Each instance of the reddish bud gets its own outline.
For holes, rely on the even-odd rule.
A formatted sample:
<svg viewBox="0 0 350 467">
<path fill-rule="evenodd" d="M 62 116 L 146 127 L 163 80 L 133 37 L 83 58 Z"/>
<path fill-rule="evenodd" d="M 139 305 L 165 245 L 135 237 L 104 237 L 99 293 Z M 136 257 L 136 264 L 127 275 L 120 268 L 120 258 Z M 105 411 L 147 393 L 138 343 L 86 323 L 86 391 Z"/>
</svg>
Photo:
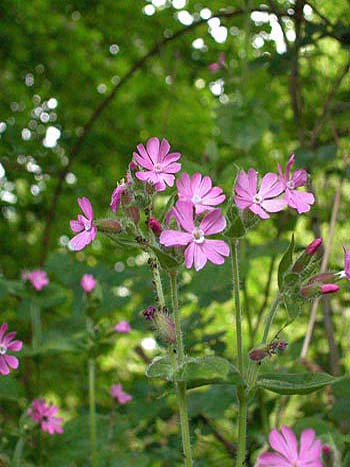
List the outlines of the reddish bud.
<svg viewBox="0 0 350 467">
<path fill-rule="evenodd" d="M 153 320 L 157 309 L 156 308 L 155 306 L 150 306 L 143 311 L 143 315 L 146 320 Z"/>
<path fill-rule="evenodd" d="M 328 454 L 331 452 L 331 446 L 327 444 L 323 444 L 325 445 L 322 445 L 322 453 L 327 455 Z"/>
<path fill-rule="evenodd" d="M 126 207 L 125 206 L 124 211 L 128 218 L 132 220 L 136 225 L 139 223 L 140 217 L 139 209 L 136 207 Z"/>
<path fill-rule="evenodd" d="M 315 282 L 307 285 L 301 288 L 300 292 L 303 297 L 307 298 L 311 298 L 316 296 L 320 294 L 328 294 L 337 292 L 339 290 L 339 286 L 335 284 L 331 283 L 324 283 L 324 284 L 317 282 Z"/>
<path fill-rule="evenodd" d="M 130 171 L 134 171 L 138 170 L 138 165 L 132 160 L 129 164 L 129 169 Z"/>
<path fill-rule="evenodd" d="M 307 255 L 311 256 L 314 255 L 319 248 L 322 244 L 322 238 L 318 238 L 316 239 L 308 245 L 305 251 Z"/>
<path fill-rule="evenodd" d="M 260 362 L 264 360 L 269 354 L 268 355 L 268 350 L 266 346 L 261 346 L 259 347 L 253 348 L 249 353 L 249 359 L 253 361 Z"/>
<path fill-rule="evenodd" d="M 153 217 L 152 217 L 148 220 L 148 224 L 150 228 L 156 236 L 160 236 L 161 233 L 163 229 L 161 224 L 159 220 L 157 218 Z"/>
<path fill-rule="evenodd" d="M 96 220 L 96 227 L 97 225 L 99 231 L 107 233 L 120 233 L 122 229 L 122 225 L 121 224 L 118 220 L 112 219 L 99 219 L 101 220 Z"/>
<path fill-rule="evenodd" d="M 323 273 L 313 276 L 308 280 L 307 284 L 316 284 L 314 283 L 321 284 L 326 284 L 334 281 L 337 280 L 338 276 L 338 274 L 327 272 L 329 273 Z"/>
<path fill-rule="evenodd" d="M 338 292 L 339 288 L 339 286 L 335 284 L 324 284 L 320 287 L 322 295 L 323 294 L 327 294 L 334 293 Z"/>
</svg>

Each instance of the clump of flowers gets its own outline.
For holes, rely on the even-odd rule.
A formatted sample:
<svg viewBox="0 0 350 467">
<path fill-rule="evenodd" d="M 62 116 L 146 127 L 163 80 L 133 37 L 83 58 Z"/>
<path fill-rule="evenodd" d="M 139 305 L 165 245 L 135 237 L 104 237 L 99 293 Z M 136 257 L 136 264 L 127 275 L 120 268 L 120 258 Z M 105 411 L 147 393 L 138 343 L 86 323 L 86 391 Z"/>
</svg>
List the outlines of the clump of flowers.
<svg viewBox="0 0 350 467">
<path fill-rule="evenodd" d="M 89 274 L 84 274 L 82 277 L 80 284 L 84 291 L 84 292 L 88 294 L 92 292 L 94 289 L 96 285 L 96 280 L 93 275 Z"/>
<path fill-rule="evenodd" d="M 17 352 L 21 350 L 23 345 L 22 341 L 18 340 L 14 340 L 17 332 L 11 332 L 7 333 L 8 327 L 8 323 L 3 323 L 0 327 L 0 375 L 7 375 L 10 373 L 10 369 L 16 370 L 19 365 L 19 360 L 14 356 L 8 352 Z"/>
<path fill-rule="evenodd" d="M 38 269 L 37 270 L 27 271 L 24 272 L 22 276 L 23 280 L 28 280 L 36 290 L 40 291 L 46 286 L 49 284 L 49 280 L 45 271 Z"/>
<path fill-rule="evenodd" d="M 31 408 L 28 410 L 28 414 L 30 415 L 34 422 L 40 424 L 42 431 L 46 432 L 51 435 L 58 434 L 62 434 L 64 430 L 62 426 L 63 422 L 63 418 L 55 416 L 59 410 L 58 407 L 52 404 L 47 404 L 45 399 L 35 399 L 32 404 Z"/>
<path fill-rule="evenodd" d="M 293 467 L 297 466 L 322 467 L 321 454 L 322 443 L 315 437 L 315 433 L 313 429 L 307 429 L 302 432 L 299 445 L 296 437 L 293 431 L 288 426 L 283 426 L 280 432 L 274 428 L 270 433 L 269 438 L 269 442 L 274 452 L 266 452 L 260 455 L 257 462 L 257 467 Z"/>
<path fill-rule="evenodd" d="M 133 399 L 131 395 L 127 393 L 123 390 L 122 384 L 113 384 L 111 388 L 111 394 L 113 398 L 117 400 L 120 405 L 124 405 L 131 401 Z"/>
<path fill-rule="evenodd" d="M 114 328 L 115 331 L 119 333 L 126 334 L 130 333 L 132 329 L 128 321 L 124 320 L 117 323 L 117 324 Z"/>
</svg>

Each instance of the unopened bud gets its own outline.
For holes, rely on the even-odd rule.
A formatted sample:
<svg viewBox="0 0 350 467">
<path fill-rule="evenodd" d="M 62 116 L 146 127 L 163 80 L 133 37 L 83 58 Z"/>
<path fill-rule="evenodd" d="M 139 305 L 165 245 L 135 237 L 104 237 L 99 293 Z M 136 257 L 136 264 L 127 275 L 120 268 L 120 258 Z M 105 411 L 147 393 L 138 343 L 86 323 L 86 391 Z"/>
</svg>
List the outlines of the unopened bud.
<svg viewBox="0 0 350 467">
<path fill-rule="evenodd" d="M 161 311 L 162 312 L 156 313 L 154 321 L 158 332 L 160 336 L 166 344 L 167 343 L 174 344 L 176 341 L 176 335 L 175 324 L 172 318 L 165 312 Z"/>
<path fill-rule="evenodd" d="M 322 244 L 322 238 L 317 238 L 309 244 L 305 251 L 306 251 L 306 254 L 311 256 L 314 255 L 319 248 Z"/>
<path fill-rule="evenodd" d="M 301 288 L 300 292 L 303 297 L 308 298 L 316 297 L 317 295 L 324 294 L 336 293 L 339 289 L 339 286 L 335 284 L 329 283 L 322 284 L 318 283 L 312 283 Z"/>
<path fill-rule="evenodd" d="M 120 233 L 122 229 L 122 225 L 121 224 L 118 220 L 112 219 L 100 219 L 95 221 L 95 223 L 99 231 L 106 233 Z"/>
<path fill-rule="evenodd" d="M 324 284 L 322 285 L 321 286 L 321 292 L 322 294 L 326 294 L 335 293 L 339 291 L 339 286 L 335 284 Z"/>
<path fill-rule="evenodd" d="M 292 268 L 292 272 L 294 272 L 298 273 L 304 270 L 309 264 L 312 259 L 312 257 L 317 251 L 321 245 L 322 243 L 322 238 L 317 238 L 307 246 L 303 253 L 298 257 Z"/>
<path fill-rule="evenodd" d="M 314 283 L 321 284 L 327 284 L 336 281 L 339 277 L 340 276 L 336 273 L 328 272 L 327 273 L 323 273 L 313 276 L 308 280 L 307 284 L 316 284 Z"/>
<path fill-rule="evenodd" d="M 143 315 L 146 320 L 153 320 L 156 312 L 156 307 L 154 306 L 149 306 L 143 311 Z"/>
<path fill-rule="evenodd" d="M 265 358 L 269 356 L 268 351 L 266 346 L 258 346 L 260 347 L 253 348 L 253 349 L 249 351 L 249 359 L 256 362 L 260 362 L 264 360 Z"/>
<path fill-rule="evenodd" d="M 327 455 L 328 454 L 331 452 L 331 446 L 327 444 L 323 444 L 325 445 L 322 445 L 322 453 Z"/>
<path fill-rule="evenodd" d="M 129 169 L 130 171 L 134 171 L 138 170 L 138 165 L 132 160 L 129 164 Z"/>
<path fill-rule="evenodd" d="M 156 236 L 160 236 L 160 235 L 162 232 L 162 226 L 160 222 L 157 218 L 153 217 L 152 217 L 148 220 L 148 224 L 150 228 Z"/>
<path fill-rule="evenodd" d="M 124 211 L 127 217 L 133 221 L 136 226 L 139 223 L 140 217 L 139 209 L 136 207 L 127 207 L 129 208 L 124 208 Z"/>
</svg>

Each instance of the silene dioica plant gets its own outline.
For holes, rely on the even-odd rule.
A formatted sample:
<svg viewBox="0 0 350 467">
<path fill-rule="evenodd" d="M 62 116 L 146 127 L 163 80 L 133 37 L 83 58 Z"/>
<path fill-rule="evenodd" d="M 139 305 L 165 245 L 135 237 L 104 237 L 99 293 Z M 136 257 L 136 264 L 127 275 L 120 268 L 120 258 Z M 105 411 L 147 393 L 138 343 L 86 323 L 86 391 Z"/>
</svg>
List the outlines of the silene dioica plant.
<svg viewBox="0 0 350 467">
<path fill-rule="evenodd" d="M 240 292 L 240 243 L 259 222 L 268 222 L 271 217 L 288 208 L 296 211 L 299 215 L 309 212 L 315 201 L 313 194 L 303 190 L 307 183 L 308 173 L 303 169 L 292 170 L 296 158 L 291 154 L 284 170 L 279 164 L 276 173 L 261 175 L 252 167 L 247 172 L 239 170 L 228 199 L 221 188 L 214 185 L 209 175 L 181 173 L 180 152 L 171 152 L 168 141 L 152 137 L 144 145 L 139 143 L 124 177 L 112 193 L 110 208 L 113 213 L 109 218 L 95 219 L 91 201 L 85 197 L 77 200 L 82 213 L 69 223 L 74 235 L 70 242 L 70 248 L 77 251 L 87 247 L 99 232 L 123 248 L 140 249 L 148 255 L 148 264 L 157 299 L 143 313 L 145 320 L 150 321 L 164 344 L 167 353 L 154 359 L 145 372 L 149 378 L 161 378 L 172 384 L 177 397 L 184 465 L 193 466 L 187 404 L 187 390 L 210 384 L 230 384 L 235 386 L 238 403 L 236 449 L 236 465 L 240 467 L 246 465 L 247 416 L 250 404 L 259 389 L 266 389 L 281 395 L 308 394 L 338 380 L 326 374 L 318 373 L 291 374 L 284 371 L 268 374 L 264 372 L 264 362 L 274 356 L 287 351 L 287 343 L 281 337 L 284 328 L 297 319 L 304 303 L 339 290 L 338 282 L 344 279 L 350 282 L 350 253 L 344 248 L 344 269 L 337 272 L 319 273 L 319 250 L 323 239 L 317 238 L 297 256 L 294 250 L 294 235 L 282 257 L 278 270 L 278 291 L 261 329 L 262 340 L 249 349 L 244 348 L 243 321 Z M 184 347 L 180 316 L 178 279 L 184 268 L 200 271 L 209 261 L 219 268 L 226 260 L 231 262 L 236 355 L 230 360 L 214 355 L 192 358 Z M 257 467 L 278 466 L 318 467 L 329 461 L 330 446 L 322 444 L 311 427 L 303 431 L 299 442 L 291 429 L 284 425 L 281 430 L 273 429 L 268 437 L 272 450 L 264 452 L 257 459 Z M 94 312 L 96 305 L 92 292 L 97 284 L 92 275 L 85 274 L 80 282 L 85 293 L 86 311 L 90 421 L 90 437 L 93 467 L 97 465 L 95 382 L 95 344 L 97 329 Z M 57 416 L 58 408 L 43 399 L 35 399 L 26 414 L 33 424 L 50 435 L 63 433 L 63 419 Z M 15 339 L 15 332 L 9 332 L 4 322 L 0 328 L 0 375 L 5 376 L 20 365 L 18 359 L 12 354 L 21 351 L 22 342 Z M 38 292 L 49 283 L 45 271 L 37 270 L 23 274 Z M 41 336 L 40 311 L 33 301 L 32 316 L 33 347 L 40 344 Z M 110 394 L 121 404 L 127 404 L 133 397 L 124 391 L 121 384 L 113 384 Z M 275 317 L 283 306 L 286 310 L 287 321 L 278 332 L 271 332 Z M 120 321 L 113 330 L 120 333 L 128 333 L 131 329 L 128 321 Z M 167 303 L 163 288 L 165 278 L 170 282 L 171 302 Z M 19 443 L 16 448 L 13 465 L 19 465 L 22 447 Z M 167 188 L 175 185 L 176 174 L 176 198 L 166 194 Z"/>
</svg>

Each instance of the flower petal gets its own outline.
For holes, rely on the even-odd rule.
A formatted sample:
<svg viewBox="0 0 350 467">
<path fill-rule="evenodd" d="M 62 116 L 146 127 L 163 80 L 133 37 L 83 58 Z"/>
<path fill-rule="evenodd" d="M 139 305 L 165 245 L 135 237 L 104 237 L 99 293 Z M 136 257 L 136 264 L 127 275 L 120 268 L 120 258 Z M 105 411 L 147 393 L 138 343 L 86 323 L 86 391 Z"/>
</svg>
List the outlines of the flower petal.
<svg viewBox="0 0 350 467">
<path fill-rule="evenodd" d="M 84 230 L 84 225 L 82 225 L 82 223 L 76 220 L 70 220 L 70 226 L 71 230 L 75 233 L 82 232 L 80 231 Z"/>
<path fill-rule="evenodd" d="M 161 244 L 167 247 L 175 247 L 184 246 L 191 242 L 192 238 L 191 234 L 185 232 L 174 230 L 164 230 L 161 234 L 159 240 Z"/>
<path fill-rule="evenodd" d="M 160 143 L 158 138 L 156 137 L 151 137 L 146 143 L 146 145 L 147 151 L 150 157 L 155 164 L 159 162 L 160 162 L 159 157 Z"/>
<path fill-rule="evenodd" d="M 200 270 L 204 267 L 207 262 L 207 257 L 204 250 L 203 245 L 193 243 L 194 247 L 193 258 L 194 256 L 194 266 L 196 271 Z"/>
<path fill-rule="evenodd" d="M 274 197 L 279 195 L 284 191 L 284 187 L 283 183 L 279 182 L 277 174 L 273 173 L 269 173 L 265 174 L 261 182 L 260 188 L 258 194 L 263 198 L 269 198 Z"/>
<path fill-rule="evenodd" d="M 83 231 L 72 238 L 69 243 L 69 247 L 74 251 L 79 251 L 81 250 L 91 242 L 91 237 L 90 232 L 86 231 Z"/>
<path fill-rule="evenodd" d="M 87 218 L 88 220 L 92 220 L 94 218 L 94 214 L 92 206 L 88 198 L 84 197 L 82 198 L 78 198 L 78 203 L 82 211 Z"/>
<path fill-rule="evenodd" d="M 195 227 L 193 219 L 193 207 L 192 202 L 179 200 L 172 209 L 176 218 L 181 227 L 191 234 Z"/>
<path fill-rule="evenodd" d="M 265 452 L 258 457 L 257 463 L 257 467 L 291 467 L 291 464 L 284 457 L 277 453 Z"/>
<path fill-rule="evenodd" d="M 3 323 L 0 328 L 0 342 L 2 342 L 3 337 L 5 334 L 8 328 L 8 324 L 7 323 Z"/>
<path fill-rule="evenodd" d="M 23 342 L 19 340 L 14 340 L 16 341 L 12 341 L 9 345 L 8 343 L 8 350 L 13 351 L 11 352 L 16 352 L 21 350 L 23 345 Z"/>
<path fill-rule="evenodd" d="M 5 360 L 4 356 L 0 356 L 0 374 L 4 375 L 8 375 L 9 373 L 10 372 Z"/>
<path fill-rule="evenodd" d="M 15 357 L 11 355 L 5 354 L 4 357 L 6 362 L 9 367 L 13 369 L 17 369 L 19 365 L 19 360 Z"/>
<path fill-rule="evenodd" d="M 265 212 L 259 204 L 254 203 L 250 205 L 249 208 L 253 213 L 258 215 L 261 219 L 266 219 L 270 218 L 270 215 Z"/>
<path fill-rule="evenodd" d="M 293 432 L 289 427 L 283 426 L 281 432 L 281 433 L 275 429 L 270 432 L 269 439 L 270 444 L 273 449 L 281 454 L 287 458 L 291 463 L 298 459 L 298 446 L 296 438 Z"/>
<path fill-rule="evenodd" d="M 270 212 L 278 212 L 284 209 L 287 204 L 286 200 L 284 199 L 272 199 L 270 200 L 265 200 L 261 203 L 261 207 L 267 211 Z"/>
<path fill-rule="evenodd" d="M 215 209 L 205 216 L 201 222 L 200 227 L 206 235 L 210 235 L 218 233 L 223 231 L 226 227 L 226 219 L 222 214 L 220 209 Z"/>
<path fill-rule="evenodd" d="M 194 244 L 192 241 L 185 250 L 184 254 L 185 260 L 185 264 L 186 268 L 190 269 L 192 267 L 194 259 Z"/>
<path fill-rule="evenodd" d="M 228 257 L 230 253 L 229 246 L 222 240 L 216 240 L 206 239 L 202 245 L 202 249 L 205 254 L 210 262 L 214 264 L 220 265 L 224 263 L 224 257 Z"/>
</svg>

